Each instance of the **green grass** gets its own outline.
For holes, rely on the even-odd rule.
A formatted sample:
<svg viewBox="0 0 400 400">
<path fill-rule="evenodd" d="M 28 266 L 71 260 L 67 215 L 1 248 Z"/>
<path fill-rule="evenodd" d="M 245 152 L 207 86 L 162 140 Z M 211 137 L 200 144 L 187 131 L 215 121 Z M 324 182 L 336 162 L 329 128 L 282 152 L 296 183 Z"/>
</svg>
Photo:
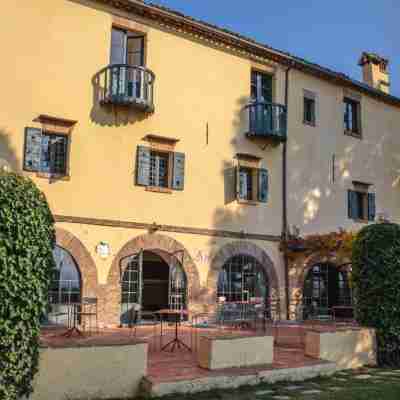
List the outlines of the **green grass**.
<svg viewBox="0 0 400 400">
<path fill-rule="evenodd" d="M 381 372 L 390 372 L 390 370 L 384 370 L 374 369 L 372 370 L 367 370 L 347 372 L 343 374 L 336 374 L 334 377 L 313 379 L 308 381 L 295 383 L 282 382 L 275 384 L 263 384 L 256 386 L 248 387 L 244 387 L 234 390 L 215 391 L 188 395 L 175 395 L 164 398 L 164 400 L 273 400 L 275 396 L 289 396 L 291 400 L 400 400 L 400 372 L 396 372 L 397 376 L 386 376 L 378 374 Z M 372 375 L 372 379 L 360 380 L 355 377 L 364 374 Z M 321 394 L 301 394 L 305 390 L 320 390 Z M 273 394 L 268 394 L 258 395 L 256 393 L 264 390 L 273 390 Z M 292 390 L 287 389 L 291 386 L 301 386 L 302 389 Z M 333 387 L 340 387 L 340 391 L 333 391 L 329 389 Z"/>
</svg>

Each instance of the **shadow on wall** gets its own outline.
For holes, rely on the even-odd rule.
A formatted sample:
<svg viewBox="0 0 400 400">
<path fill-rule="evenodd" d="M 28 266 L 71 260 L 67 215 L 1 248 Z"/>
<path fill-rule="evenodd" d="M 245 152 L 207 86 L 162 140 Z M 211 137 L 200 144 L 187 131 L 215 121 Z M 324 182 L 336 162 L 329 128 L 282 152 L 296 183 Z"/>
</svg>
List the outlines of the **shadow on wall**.
<svg viewBox="0 0 400 400">
<path fill-rule="evenodd" d="M 91 121 L 102 126 L 110 126 L 119 127 L 137 123 L 149 118 L 149 113 L 136 109 L 133 107 L 128 105 L 124 106 L 119 105 L 104 105 L 100 104 L 100 100 L 102 97 L 102 93 L 104 89 L 100 81 L 98 74 L 96 74 L 92 79 L 92 94 L 93 92 L 92 106 L 90 116 Z"/>
<path fill-rule="evenodd" d="M 11 134 L 6 128 L 0 126 L 0 171 L 4 170 L 9 171 L 20 173 L 21 171 L 20 160 L 17 158 L 15 149 L 12 145 L 10 140 Z"/>
</svg>

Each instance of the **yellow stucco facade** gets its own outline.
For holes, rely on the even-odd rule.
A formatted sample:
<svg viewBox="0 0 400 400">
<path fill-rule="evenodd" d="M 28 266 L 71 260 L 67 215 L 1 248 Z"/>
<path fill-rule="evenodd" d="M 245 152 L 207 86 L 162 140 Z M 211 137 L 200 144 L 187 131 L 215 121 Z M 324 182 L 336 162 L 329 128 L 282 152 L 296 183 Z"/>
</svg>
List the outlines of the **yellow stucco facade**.
<svg viewBox="0 0 400 400">
<path fill-rule="evenodd" d="M 244 249 L 247 242 L 267 257 L 275 274 L 273 280 L 284 307 L 285 271 L 278 241 L 282 231 L 282 145 L 268 146 L 249 140 L 245 135 L 248 128 L 248 117 L 244 106 L 250 101 L 251 71 L 256 70 L 273 75 L 273 102 L 285 104 L 285 71 L 287 66 L 211 42 L 97 1 L 42 0 L 38 3 L 18 1 L 3 4 L 0 34 L 4 38 L 2 51 L 5 56 L 0 79 L 4 103 L 0 110 L 0 157 L 2 165 L 31 177 L 46 195 L 53 213 L 64 218 L 58 219 L 57 227 L 68 232 L 79 240 L 96 266 L 97 284 L 90 289 L 107 304 L 108 282 L 115 260 L 123 246 L 138 236 L 151 235 L 147 225 L 155 223 L 161 227 L 157 233 L 168 237 L 183 245 L 197 270 L 200 288 L 196 302 L 202 303 L 215 281 L 209 279 L 214 258 L 229 244 L 241 242 L 238 248 Z M 347 191 L 355 180 L 370 183 L 377 197 L 377 211 L 383 212 L 396 222 L 400 220 L 398 176 L 400 169 L 400 109 L 365 94 L 356 93 L 361 99 L 363 132 L 361 140 L 343 134 L 343 87 L 292 68 L 289 74 L 288 105 L 288 187 L 288 224 L 297 226 L 302 234 L 333 231 L 339 228 L 358 229 L 361 225 L 347 218 Z M 109 64 L 112 25 L 145 33 L 145 64 L 156 76 L 154 91 L 154 113 L 145 113 L 132 108 L 104 107 L 95 100 L 93 78 L 95 74 Z M 43 114 L 75 121 L 69 137 L 68 179 L 51 179 L 23 170 L 25 127 L 42 127 L 37 118 Z M 149 144 L 143 139 L 149 134 L 178 139 L 174 150 L 186 155 L 184 191 L 152 192 L 135 184 L 137 146 Z M 227 203 L 225 197 L 225 171 L 236 165 L 236 153 L 244 153 L 259 157 L 259 166 L 269 170 L 269 198 L 267 203 L 244 204 L 234 201 Z M 303 90 L 313 91 L 317 96 L 316 127 L 303 124 Z M 111 253 L 103 259 L 95 250 L 100 242 L 107 242 Z M 333 154 L 335 157 L 335 182 L 331 180 Z M 116 222 L 113 226 L 102 224 L 104 220 Z M 120 224 L 121 221 L 138 225 Z"/>
</svg>

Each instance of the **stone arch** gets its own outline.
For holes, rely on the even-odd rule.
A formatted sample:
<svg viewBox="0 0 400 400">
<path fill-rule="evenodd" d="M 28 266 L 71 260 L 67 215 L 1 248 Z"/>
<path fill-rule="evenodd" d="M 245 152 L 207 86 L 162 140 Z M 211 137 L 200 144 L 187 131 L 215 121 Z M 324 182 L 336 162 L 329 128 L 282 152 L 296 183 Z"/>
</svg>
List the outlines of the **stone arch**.
<svg viewBox="0 0 400 400">
<path fill-rule="evenodd" d="M 157 254 L 169 264 L 171 261 L 171 257 L 175 256 L 181 263 L 186 275 L 188 287 L 188 308 L 191 309 L 198 300 L 200 292 L 200 280 L 198 270 L 191 256 L 182 244 L 169 236 L 157 234 L 144 234 L 133 239 L 126 243 L 119 251 L 114 258 L 108 275 L 106 288 L 107 310 L 107 319 L 118 325 L 119 321 L 121 296 L 120 277 L 121 273 L 120 266 L 120 262 L 125 258 L 142 250 L 152 251 Z"/>
<path fill-rule="evenodd" d="M 63 229 L 56 227 L 56 244 L 70 253 L 77 264 L 81 275 L 82 296 L 94 297 L 98 297 L 98 282 L 97 269 L 94 261 L 89 252 L 79 239 L 71 233 Z"/>
<path fill-rule="evenodd" d="M 248 255 L 254 257 L 262 266 L 268 278 L 270 286 L 271 299 L 274 303 L 279 302 L 279 290 L 278 277 L 273 262 L 265 251 L 258 246 L 250 242 L 240 241 L 234 241 L 223 246 L 212 260 L 207 280 L 207 287 L 208 291 L 207 295 L 209 304 L 215 304 L 217 299 L 217 285 L 219 273 L 226 262 L 231 258 L 237 255 L 242 254 Z"/>
<path fill-rule="evenodd" d="M 317 264 L 330 264 L 331 266 L 336 268 L 344 266 L 347 271 L 351 271 L 351 260 L 346 257 L 340 256 L 335 253 L 323 254 L 318 252 L 307 255 L 301 256 L 296 260 L 291 262 L 289 267 L 290 273 L 290 314 L 292 319 L 298 317 L 299 308 L 303 301 L 303 296 L 304 286 L 307 275 L 311 268 Z"/>
</svg>

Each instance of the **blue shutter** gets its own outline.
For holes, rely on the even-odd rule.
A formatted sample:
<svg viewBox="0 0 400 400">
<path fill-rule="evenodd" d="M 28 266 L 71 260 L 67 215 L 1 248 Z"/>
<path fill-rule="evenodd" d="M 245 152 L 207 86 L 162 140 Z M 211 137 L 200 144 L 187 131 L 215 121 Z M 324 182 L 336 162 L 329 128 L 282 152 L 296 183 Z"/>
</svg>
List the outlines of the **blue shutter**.
<svg viewBox="0 0 400 400">
<path fill-rule="evenodd" d="M 185 154 L 183 153 L 173 153 L 173 171 L 172 188 L 175 190 L 183 190 L 184 188 L 185 165 Z"/>
<path fill-rule="evenodd" d="M 268 170 L 264 169 L 259 169 L 258 174 L 258 201 L 261 202 L 267 203 L 268 201 L 269 189 L 269 177 Z"/>
<path fill-rule="evenodd" d="M 375 221 L 376 211 L 376 197 L 375 193 L 369 193 L 368 196 L 368 220 L 371 221 Z"/>
<path fill-rule="evenodd" d="M 348 193 L 348 217 L 351 219 L 357 219 L 359 218 L 359 214 L 357 198 L 357 194 L 355 191 L 351 190 L 349 190 Z"/>
<path fill-rule="evenodd" d="M 150 170 L 150 148 L 143 146 L 138 146 L 137 151 L 137 179 L 136 181 L 137 185 L 145 186 L 149 186 Z"/>
<path fill-rule="evenodd" d="M 24 170 L 31 171 L 40 171 L 42 140 L 42 129 L 27 127 L 25 130 L 25 137 L 24 160 Z"/>
</svg>

